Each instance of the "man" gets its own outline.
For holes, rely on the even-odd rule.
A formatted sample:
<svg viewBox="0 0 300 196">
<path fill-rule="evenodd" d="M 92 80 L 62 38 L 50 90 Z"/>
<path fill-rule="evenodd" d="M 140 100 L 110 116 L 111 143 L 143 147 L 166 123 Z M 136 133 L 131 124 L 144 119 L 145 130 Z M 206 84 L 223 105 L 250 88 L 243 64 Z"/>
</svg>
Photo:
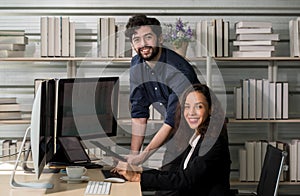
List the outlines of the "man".
<svg viewBox="0 0 300 196">
<path fill-rule="evenodd" d="M 190 85 L 196 83 L 200 83 L 192 66 L 182 57 L 173 51 L 163 47 L 163 42 L 162 29 L 159 21 L 155 18 L 151 18 L 144 15 L 136 15 L 130 18 L 126 26 L 126 30 L 125 35 L 130 39 L 132 48 L 136 51 L 137 55 L 132 58 L 130 70 L 130 97 L 131 107 L 132 127 L 131 154 L 128 158 L 128 162 L 132 164 L 139 164 L 146 160 L 155 150 L 168 141 L 174 132 L 175 123 L 174 118 L 176 108 L 180 94 Z M 147 123 L 149 116 L 149 106 L 151 105 L 164 116 L 164 123 L 154 136 L 143 152 L 139 153 L 144 140 Z"/>
</svg>

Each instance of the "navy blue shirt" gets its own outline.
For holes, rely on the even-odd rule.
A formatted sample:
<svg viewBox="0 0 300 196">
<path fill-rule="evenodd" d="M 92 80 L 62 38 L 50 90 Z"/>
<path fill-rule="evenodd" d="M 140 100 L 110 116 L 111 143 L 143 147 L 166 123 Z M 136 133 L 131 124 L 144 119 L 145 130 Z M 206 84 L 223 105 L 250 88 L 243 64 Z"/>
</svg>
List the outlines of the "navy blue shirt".
<svg viewBox="0 0 300 196">
<path fill-rule="evenodd" d="M 170 49 L 162 48 L 162 53 L 159 60 L 153 69 L 141 58 L 137 55 L 132 58 L 130 72 L 130 91 L 131 113 L 131 118 L 149 118 L 149 106 L 152 104 L 164 117 L 164 122 L 172 127 L 175 125 L 174 116 L 178 99 L 183 91 L 192 84 L 196 83 L 200 83 L 192 66 L 182 57 Z"/>
</svg>

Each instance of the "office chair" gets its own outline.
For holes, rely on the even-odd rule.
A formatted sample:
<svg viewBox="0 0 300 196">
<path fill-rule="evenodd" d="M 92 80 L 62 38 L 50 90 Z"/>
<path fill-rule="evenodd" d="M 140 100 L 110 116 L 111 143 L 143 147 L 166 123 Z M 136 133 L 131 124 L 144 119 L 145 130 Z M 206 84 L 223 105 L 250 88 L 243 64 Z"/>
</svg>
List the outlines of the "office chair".
<svg viewBox="0 0 300 196">
<path fill-rule="evenodd" d="M 268 144 L 266 153 L 263 164 L 259 181 L 256 192 L 248 193 L 244 193 L 246 192 L 235 194 L 238 195 L 248 195 L 267 196 L 276 196 L 277 194 L 280 177 L 281 172 L 283 165 L 284 160 L 287 155 L 287 152 L 281 150 L 269 144 Z"/>
</svg>

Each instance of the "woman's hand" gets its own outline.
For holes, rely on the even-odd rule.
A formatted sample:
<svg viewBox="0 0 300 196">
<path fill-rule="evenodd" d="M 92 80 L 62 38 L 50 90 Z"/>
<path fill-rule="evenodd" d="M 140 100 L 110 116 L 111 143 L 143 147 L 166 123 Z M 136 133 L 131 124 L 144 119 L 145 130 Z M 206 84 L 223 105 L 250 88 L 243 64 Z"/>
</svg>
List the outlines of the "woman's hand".
<svg viewBox="0 0 300 196">
<path fill-rule="evenodd" d="M 126 179 L 127 180 L 133 182 L 140 182 L 141 178 L 141 174 L 142 170 L 141 167 L 136 166 L 132 165 L 128 164 L 130 163 L 120 161 L 117 166 L 113 170 L 118 172 L 119 174 L 124 176 Z"/>
</svg>

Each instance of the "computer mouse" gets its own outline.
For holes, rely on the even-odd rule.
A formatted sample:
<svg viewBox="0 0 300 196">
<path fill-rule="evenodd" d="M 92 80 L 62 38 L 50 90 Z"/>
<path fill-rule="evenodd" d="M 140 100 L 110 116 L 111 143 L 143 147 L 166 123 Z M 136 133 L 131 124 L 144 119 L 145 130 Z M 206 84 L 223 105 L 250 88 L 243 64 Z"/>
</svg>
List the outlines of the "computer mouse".
<svg viewBox="0 0 300 196">
<path fill-rule="evenodd" d="M 105 178 L 104 181 L 115 183 L 123 183 L 126 181 L 124 179 L 116 177 L 108 177 L 110 178 Z"/>
</svg>

